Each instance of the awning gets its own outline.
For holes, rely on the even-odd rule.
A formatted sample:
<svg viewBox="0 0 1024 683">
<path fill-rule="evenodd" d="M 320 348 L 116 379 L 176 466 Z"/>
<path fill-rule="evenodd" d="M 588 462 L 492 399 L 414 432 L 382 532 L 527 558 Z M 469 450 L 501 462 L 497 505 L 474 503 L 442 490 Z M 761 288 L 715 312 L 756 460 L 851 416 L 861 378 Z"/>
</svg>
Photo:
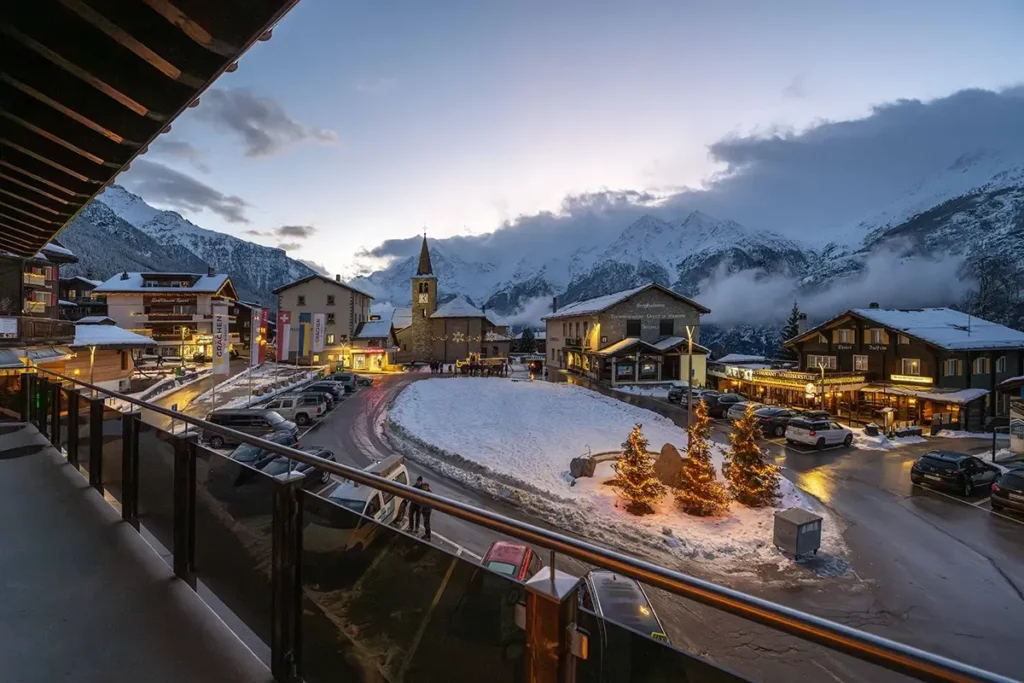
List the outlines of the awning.
<svg viewBox="0 0 1024 683">
<path fill-rule="evenodd" d="M 981 398 L 990 393 L 988 389 L 978 388 L 944 390 L 940 389 L 925 389 L 896 385 L 867 385 L 863 390 L 868 392 L 883 393 L 890 395 L 915 397 L 920 399 L 943 403 L 965 404 Z"/>
<path fill-rule="evenodd" d="M 0 369 L 10 369 L 27 368 L 29 360 L 32 364 L 38 364 L 68 359 L 74 355 L 71 349 L 65 346 L 53 346 L 47 347 L 27 349 L 19 348 L 10 348 L 0 349 Z"/>
</svg>

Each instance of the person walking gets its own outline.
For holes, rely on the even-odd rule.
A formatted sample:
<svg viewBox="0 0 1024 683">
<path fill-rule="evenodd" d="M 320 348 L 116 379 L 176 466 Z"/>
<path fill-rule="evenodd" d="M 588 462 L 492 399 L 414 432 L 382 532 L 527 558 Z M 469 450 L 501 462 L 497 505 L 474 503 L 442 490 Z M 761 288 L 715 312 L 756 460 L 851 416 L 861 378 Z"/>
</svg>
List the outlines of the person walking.
<svg viewBox="0 0 1024 683">
<path fill-rule="evenodd" d="M 421 512 L 424 529 L 423 539 L 429 543 L 431 540 L 431 526 L 430 521 L 432 509 L 428 506 L 421 506 Z M 423 481 L 421 489 L 426 492 L 431 492 L 429 484 Z"/>
<path fill-rule="evenodd" d="M 409 520 L 407 530 L 418 534 L 422 511 L 421 505 L 413 501 L 409 501 Z M 423 489 L 425 485 L 422 476 L 418 476 L 412 488 Z"/>
</svg>

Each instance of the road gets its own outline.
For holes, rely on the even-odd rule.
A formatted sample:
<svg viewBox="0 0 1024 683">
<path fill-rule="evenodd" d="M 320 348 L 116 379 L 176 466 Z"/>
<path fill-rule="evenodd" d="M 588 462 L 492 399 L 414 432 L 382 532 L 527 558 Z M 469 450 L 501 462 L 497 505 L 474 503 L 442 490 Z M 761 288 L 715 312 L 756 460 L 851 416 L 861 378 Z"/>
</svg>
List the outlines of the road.
<svg viewBox="0 0 1024 683">
<path fill-rule="evenodd" d="M 766 444 L 785 475 L 834 511 L 846 524 L 844 538 L 850 551 L 848 571 L 830 577 L 831 567 L 809 562 L 786 574 L 759 572 L 757 577 L 726 578 L 730 585 L 780 603 L 1004 674 L 1024 679 L 1024 661 L 1014 648 L 1024 627 L 1024 518 L 997 515 L 986 508 L 984 495 L 967 502 L 909 484 L 909 466 L 923 450 L 938 447 L 977 452 L 986 444 L 968 440 L 930 440 L 928 444 L 889 451 L 838 450 L 805 453 L 774 442 Z M 740 620 L 662 591 L 652 591 L 652 600 L 674 644 L 742 674 L 761 681 L 877 681 L 901 679 L 853 659 Z M 356 393 L 301 438 L 302 444 L 329 447 L 343 463 L 361 467 L 396 453 L 382 433 L 390 403 L 409 382 L 430 377 L 426 375 L 379 376 L 374 386 Z M 433 515 L 434 543 L 478 558 L 498 536 L 479 527 L 441 514 Z M 426 478 L 435 493 L 541 526 L 547 525 L 514 507 L 468 489 L 408 460 L 409 474 Z M 649 399 L 629 396 L 629 402 L 651 407 L 685 425 L 685 411 L 673 406 L 652 406 Z M 568 558 L 558 557 L 557 567 L 581 576 L 588 568 Z M 713 438 L 726 439 L 725 426 L 718 424 Z M 703 577 L 722 582 L 722 576 Z"/>
</svg>

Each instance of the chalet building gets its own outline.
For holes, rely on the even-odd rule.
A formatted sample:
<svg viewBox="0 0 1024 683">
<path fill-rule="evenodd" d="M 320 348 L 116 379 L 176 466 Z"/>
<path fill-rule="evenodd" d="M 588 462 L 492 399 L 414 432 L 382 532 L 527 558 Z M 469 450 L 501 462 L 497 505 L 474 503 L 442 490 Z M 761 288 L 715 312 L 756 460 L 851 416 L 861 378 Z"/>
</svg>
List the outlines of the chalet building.
<svg viewBox="0 0 1024 683">
<path fill-rule="evenodd" d="M 278 298 L 278 310 L 290 312 L 290 323 L 287 330 L 278 330 L 277 335 L 289 334 L 288 357 L 279 360 L 302 364 L 323 364 L 351 366 L 350 351 L 354 334 L 359 326 L 370 319 L 370 311 L 372 296 L 343 282 L 339 276 L 332 278 L 318 274 L 313 274 L 277 288 L 273 292 Z M 314 350 L 312 340 L 312 327 L 322 315 L 324 323 L 324 341 L 322 350 Z M 281 340 L 277 339 L 277 348 L 281 349 Z"/>
<path fill-rule="evenodd" d="M 818 394 L 829 410 L 849 410 L 854 416 L 877 417 L 881 411 L 890 410 L 896 421 L 915 424 L 940 424 L 977 431 L 994 421 L 1009 418 L 1009 396 L 996 393 L 997 385 L 1011 377 L 1024 375 L 1024 333 L 949 308 L 883 309 L 873 305 L 868 308 L 852 309 L 784 343 L 798 355 L 799 374 L 818 379 L 808 379 L 808 394 Z"/>
<path fill-rule="evenodd" d="M 360 323 L 353 336 L 350 352 L 350 362 L 345 365 L 356 371 L 364 371 L 383 372 L 391 370 L 397 361 L 398 343 L 391 319 L 384 320 L 375 315 L 378 319 Z"/>
<path fill-rule="evenodd" d="M 211 267 L 207 274 L 143 272 L 123 272 L 108 279 L 92 290 L 92 296 L 107 298 L 107 314 L 119 327 L 150 337 L 152 342 L 145 352 L 162 356 L 189 358 L 199 355 L 212 359 L 213 329 L 213 308 L 216 303 L 229 306 L 238 299 L 229 275 L 215 273 Z M 230 337 L 231 344 L 238 344 L 237 334 Z"/>
<path fill-rule="evenodd" d="M 397 359 L 401 363 L 438 361 L 449 364 L 472 359 L 507 358 L 510 350 L 511 338 L 506 325 L 501 325 L 482 309 L 476 307 L 462 296 L 438 306 L 438 281 L 433 272 L 426 237 L 424 236 L 416 272 L 411 279 L 411 309 L 396 309 L 395 316 L 401 326 L 396 325 L 399 348 Z"/>
<path fill-rule="evenodd" d="M 75 339 L 69 346 L 75 353 L 69 358 L 44 364 L 43 368 L 109 389 L 119 391 L 131 391 L 131 377 L 135 369 L 134 352 L 140 352 L 152 344 L 151 338 L 118 327 L 112 318 L 101 316 L 89 316 L 75 322 Z"/>
<path fill-rule="evenodd" d="M 631 289 L 574 303 L 559 309 L 555 300 L 554 311 L 543 318 L 546 324 L 545 339 L 549 380 L 553 379 L 556 368 L 613 385 L 648 381 L 652 382 L 687 379 L 689 331 L 693 341 L 692 368 L 691 374 L 694 387 L 704 385 L 706 378 L 705 361 L 708 350 L 699 345 L 700 316 L 711 311 L 699 303 L 659 285 L 652 283 Z"/>
<path fill-rule="evenodd" d="M 106 317 L 106 298 L 101 295 L 93 297 L 92 292 L 103 281 L 81 276 L 60 277 L 59 285 L 58 302 L 61 318 L 74 321 L 91 316 Z"/>
</svg>

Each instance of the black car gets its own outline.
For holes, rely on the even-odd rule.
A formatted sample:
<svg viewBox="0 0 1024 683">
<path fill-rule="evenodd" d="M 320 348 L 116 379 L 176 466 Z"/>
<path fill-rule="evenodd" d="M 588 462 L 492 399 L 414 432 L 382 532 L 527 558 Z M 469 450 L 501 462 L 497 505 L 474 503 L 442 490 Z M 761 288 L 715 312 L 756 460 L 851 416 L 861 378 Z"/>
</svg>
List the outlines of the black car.
<svg viewBox="0 0 1024 683">
<path fill-rule="evenodd" d="M 701 400 L 707 405 L 708 412 L 711 417 L 719 418 L 723 418 L 728 410 L 737 403 L 748 400 L 742 395 L 734 393 L 726 393 L 724 394 L 702 396 Z"/>
<path fill-rule="evenodd" d="M 233 450 L 229 457 L 233 460 L 260 469 L 267 463 L 280 456 L 275 453 L 260 446 L 252 444 L 242 444 Z M 298 448 L 299 442 L 295 432 L 291 431 L 281 431 L 264 438 L 272 443 Z"/>
<path fill-rule="evenodd" d="M 762 435 L 766 437 L 781 437 L 785 435 L 786 429 L 792 418 L 800 416 L 798 412 L 790 409 L 772 406 L 758 409 L 754 413 L 757 425 L 760 430 Z"/>
<path fill-rule="evenodd" d="M 289 470 L 306 475 L 306 484 L 326 484 L 330 482 L 330 471 L 322 470 L 314 465 L 296 460 L 292 460 L 283 456 L 278 456 L 265 462 L 259 469 L 271 476 L 276 476 L 287 473 Z M 307 446 L 301 448 L 302 451 L 325 460 L 336 461 L 334 453 L 326 448 L 318 446 Z"/>
<path fill-rule="evenodd" d="M 1000 472 L 999 468 L 986 464 L 976 457 L 962 453 L 950 451 L 933 451 L 927 453 L 915 462 L 911 470 L 911 481 L 915 484 L 924 484 L 961 493 L 966 496 L 970 496 L 974 490 L 990 486 Z"/>
<path fill-rule="evenodd" d="M 302 392 L 311 392 L 330 393 L 336 400 L 340 400 L 345 393 L 345 389 L 338 383 L 331 381 L 321 381 L 313 383 L 302 388 Z"/>
<path fill-rule="evenodd" d="M 833 418 L 828 411 L 812 409 L 808 409 L 806 410 L 802 410 L 794 411 L 799 413 L 800 417 L 811 420 L 828 420 Z"/>
<path fill-rule="evenodd" d="M 1022 512 L 1024 512 L 1024 466 L 1019 465 L 997 476 L 991 487 L 991 496 L 990 503 L 992 508 L 997 511 L 1007 508 Z"/>
<path fill-rule="evenodd" d="M 685 403 L 687 398 L 687 388 L 684 386 L 672 386 L 669 390 L 667 397 L 668 402 L 673 403 L 677 403 L 681 405 Z M 691 400 L 694 404 L 705 396 L 712 395 L 716 395 L 719 393 L 712 390 L 694 388 L 691 393 Z"/>
</svg>

